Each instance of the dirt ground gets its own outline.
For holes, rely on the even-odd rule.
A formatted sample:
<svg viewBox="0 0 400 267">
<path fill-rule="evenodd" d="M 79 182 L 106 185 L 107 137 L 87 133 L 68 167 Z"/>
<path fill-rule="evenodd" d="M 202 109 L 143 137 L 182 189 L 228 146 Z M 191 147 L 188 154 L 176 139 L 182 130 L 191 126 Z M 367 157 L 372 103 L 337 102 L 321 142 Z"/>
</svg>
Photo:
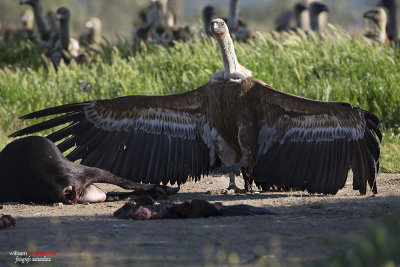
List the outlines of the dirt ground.
<svg viewBox="0 0 400 267">
<path fill-rule="evenodd" d="M 206 177 L 197 183 L 189 182 L 182 186 L 178 194 L 169 198 L 171 200 L 204 199 L 210 201 L 221 201 L 227 205 L 240 203 L 269 208 L 279 214 L 243 217 L 217 217 L 202 219 L 162 220 L 138 221 L 117 219 L 112 216 L 113 212 L 123 205 L 126 201 L 113 202 L 85 205 L 24 205 L 16 203 L 4 204 L 0 214 L 11 214 L 16 220 L 16 226 L 0 231 L 0 266 L 8 266 L 29 256 L 9 255 L 15 252 L 42 252 L 41 256 L 30 256 L 31 260 L 51 260 L 42 264 L 46 266 L 73 266 L 77 264 L 87 266 L 171 266 L 254 265 L 262 266 L 269 263 L 279 262 L 294 265 L 307 265 L 329 256 L 338 251 L 348 249 L 354 236 L 363 232 L 366 226 L 372 222 L 378 222 L 390 215 L 400 212 L 400 174 L 380 174 L 378 178 L 378 195 L 374 196 L 370 193 L 365 196 L 360 196 L 357 191 L 352 190 L 351 174 L 345 186 L 336 196 L 309 195 L 303 192 L 274 192 L 239 195 L 224 194 L 219 191 L 228 186 L 228 177 Z M 99 186 L 110 191 L 118 188 L 107 185 Z M 239 185 L 243 186 L 240 178 Z"/>
</svg>

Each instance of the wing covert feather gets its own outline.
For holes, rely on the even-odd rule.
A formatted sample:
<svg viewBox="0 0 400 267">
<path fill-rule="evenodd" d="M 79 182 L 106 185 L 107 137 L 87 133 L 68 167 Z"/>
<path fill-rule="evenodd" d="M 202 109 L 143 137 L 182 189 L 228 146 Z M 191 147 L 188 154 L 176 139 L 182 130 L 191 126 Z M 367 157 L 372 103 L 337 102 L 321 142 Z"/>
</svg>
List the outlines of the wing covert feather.
<svg viewBox="0 0 400 267">
<path fill-rule="evenodd" d="M 82 164 L 106 169 L 121 177 L 138 182 L 155 183 L 184 183 L 189 176 L 197 180 L 203 175 L 207 173 L 210 167 L 209 156 L 210 150 L 209 145 L 204 142 L 203 126 L 207 119 L 202 110 L 207 104 L 204 97 L 206 85 L 190 92 L 167 96 L 130 96 L 105 100 L 90 101 L 50 108 L 22 116 L 21 119 L 27 119 L 57 115 L 48 120 L 21 130 L 9 135 L 14 137 L 37 132 L 63 125 L 63 128 L 46 136 L 54 142 L 60 142 L 59 147 L 62 152 L 74 148 L 66 157 L 72 160 L 81 160 Z M 200 152 L 205 155 L 192 155 Z"/>
</svg>

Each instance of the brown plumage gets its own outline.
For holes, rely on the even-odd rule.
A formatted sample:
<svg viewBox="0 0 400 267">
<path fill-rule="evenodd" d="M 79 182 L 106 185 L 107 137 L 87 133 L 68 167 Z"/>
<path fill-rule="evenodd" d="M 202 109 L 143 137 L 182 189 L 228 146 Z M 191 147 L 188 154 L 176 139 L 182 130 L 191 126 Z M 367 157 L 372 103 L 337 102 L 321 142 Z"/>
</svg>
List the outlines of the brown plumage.
<svg viewBox="0 0 400 267">
<path fill-rule="evenodd" d="M 146 183 L 185 183 L 189 176 L 197 180 L 210 170 L 218 170 L 225 173 L 242 171 L 248 183 L 253 180 L 265 188 L 272 187 L 300 189 L 318 193 L 333 194 L 344 186 L 350 165 L 354 174 L 353 188 L 365 195 L 368 183 L 373 192 L 377 192 L 376 177 L 379 167 L 379 143 L 375 135 L 381 140 L 381 133 L 378 128 L 379 120 L 375 115 L 346 103 L 314 101 L 277 91 L 261 81 L 247 76 L 237 78 L 236 74 L 231 77 L 229 73 L 222 81 L 210 82 L 199 88 L 185 93 L 165 96 L 129 96 L 112 99 L 91 101 L 54 107 L 26 115 L 20 118 L 25 119 L 59 115 L 52 119 L 26 128 L 9 135 L 13 137 L 33 133 L 52 128 L 69 122 L 69 125 L 47 136 L 53 142 L 63 141 L 57 146 L 64 152 L 75 147 L 67 156 L 72 161 L 82 159 L 81 164 L 103 168 L 123 178 Z M 224 38 L 229 32 L 226 25 L 216 19 L 211 29 L 216 38 Z"/>
</svg>

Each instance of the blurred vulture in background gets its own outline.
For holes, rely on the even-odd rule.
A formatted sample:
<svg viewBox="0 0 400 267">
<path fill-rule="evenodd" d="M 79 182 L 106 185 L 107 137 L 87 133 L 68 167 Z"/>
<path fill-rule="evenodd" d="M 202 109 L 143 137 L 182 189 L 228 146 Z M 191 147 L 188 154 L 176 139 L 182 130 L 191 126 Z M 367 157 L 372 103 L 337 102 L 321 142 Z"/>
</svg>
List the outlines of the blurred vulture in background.
<svg viewBox="0 0 400 267">
<path fill-rule="evenodd" d="M 9 27 L 4 30 L 3 37 L 3 41 L 8 44 L 16 44 L 20 42 L 21 41 L 25 41 L 29 40 L 34 41 L 35 37 L 34 36 L 33 30 L 34 20 L 34 15 L 32 11 L 32 10 L 27 9 L 29 10 L 26 10 L 22 13 L 21 18 L 22 27 L 18 29 L 11 27 Z"/>
<path fill-rule="evenodd" d="M 308 9 L 308 1 L 302 1 L 295 4 L 291 10 L 285 11 L 282 15 L 278 17 L 276 21 L 276 25 L 277 25 L 275 30 L 279 32 L 283 32 L 296 31 L 298 28 L 306 32 L 310 31 L 310 21 Z"/>
<path fill-rule="evenodd" d="M 240 16 L 239 5 L 239 0 L 230 0 L 229 13 L 229 18 L 222 18 L 227 24 L 231 34 L 236 40 L 241 41 L 247 41 L 251 34 L 250 30 L 247 27 L 243 20 Z M 210 5 L 203 8 L 203 16 L 204 30 L 207 35 L 211 36 L 210 27 L 211 20 L 212 20 L 216 13 L 215 8 Z"/>
<path fill-rule="evenodd" d="M 373 114 L 346 103 L 317 101 L 295 96 L 275 90 L 263 82 L 251 77 L 251 72 L 238 63 L 227 25 L 222 19 L 214 19 L 211 24 L 211 32 L 218 42 L 224 64 L 224 70 L 215 73 L 208 83 L 194 90 L 175 95 L 155 96 L 134 95 L 110 99 L 90 101 L 53 107 L 25 115 L 21 119 L 30 119 L 57 115 L 48 120 L 13 133 L 10 138 L 38 132 L 58 126 L 65 125 L 46 137 L 54 142 L 59 142 L 58 147 L 63 152 L 72 149 L 66 157 L 72 161 L 81 160 L 81 164 L 109 170 L 117 176 L 138 182 L 158 184 L 183 184 L 190 176 L 197 180 L 210 171 L 225 173 L 242 172 L 246 190 L 250 190 L 253 180 L 265 189 L 273 188 L 306 190 L 311 193 L 334 194 L 345 185 L 350 165 L 353 171 L 353 189 L 366 193 L 368 184 L 373 192 L 377 193 L 376 178 L 379 166 L 381 132 L 378 127 L 379 119 Z"/>
<path fill-rule="evenodd" d="M 231 0 L 230 3 L 229 16 L 226 22 L 227 22 L 229 30 L 232 36 L 233 36 L 237 39 L 235 40 L 243 41 L 247 41 L 251 34 L 250 31 L 239 15 L 239 0 Z"/>
<path fill-rule="evenodd" d="M 172 11 L 168 4 L 168 0 L 152 0 L 152 4 L 151 8 L 146 8 L 148 12 L 143 15 L 143 11 L 140 12 L 139 15 L 144 21 L 144 26 L 140 27 L 135 33 L 134 41 L 137 43 L 141 40 L 147 41 L 150 39 L 155 42 L 161 44 L 169 45 L 173 45 L 173 41 L 183 40 L 184 41 L 188 40 L 192 35 L 192 30 L 190 26 L 182 27 L 176 25 L 176 17 Z"/>
<path fill-rule="evenodd" d="M 379 7 L 384 7 L 387 11 L 387 17 L 386 32 L 390 41 L 393 42 L 398 45 L 398 37 L 397 16 L 397 4 L 395 0 L 381 0 L 378 4 Z"/>
<path fill-rule="evenodd" d="M 81 54 L 82 54 L 80 48 L 79 42 L 76 38 L 70 37 L 69 28 L 70 13 L 68 9 L 64 7 L 60 7 L 57 11 L 56 18 L 59 22 L 59 38 L 52 49 L 46 53 L 46 56 L 50 58 L 56 70 L 57 70 L 62 58 L 66 64 L 69 64 L 72 59 L 78 59 Z"/>
<path fill-rule="evenodd" d="M 40 40 L 45 44 L 47 48 L 53 46 L 58 38 L 58 31 L 54 13 L 52 11 L 48 11 L 44 17 L 43 14 L 43 8 L 42 3 L 38 0 L 20 0 L 20 5 L 26 4 L 31 6 L 33 10 L 35 23 L 36 23 L 39 32 Z"/>
<path fill-rule="evenodd" d="M 101 37 L 102 24 L 100 19 L 96 17 L 92 17 L 90 20 L 85 23 L 85 30 L 79 37 L 79 41 L 80 45 L 87 48 L 99 43 L 101 41 L 102 35 Z"/>
<path fill-rule="evenodd" d="M 373 28 L 372 32 L 369 32 L 365 34 L 366 37 L 372 39 L 381 43 L 388 43 L 389 41 L 386 31 L 387 17 L 386 13 L 383 8 L 377 7 L 369 10 L 364 13 L 364 18 L 369 20 L 373 22 Z"/>
<path fill-rule="evenodd" d="M 321 33 L 325 27 L 327 23 L 327 14 L 329 11 L 326 5 L 320 2 L 313 1 L 307 0 L 309 1 L 301 1 L 296 3 L 291 10 L 284 12 L 276 21 L 276 31 L 281 32 L 295 31 L 296 32 L 298 28 L 307 33 L 311 30 Z"/>
<path fill-rule="evenodd" d="M 213 17 L 216 13 L 214 6 L 208 5 L 207 6 L 203 8 L 202 16 L 203 18 L 204 27 L 204 31 L 208 36 L 212 36 L 210 29 L 211 22 L 213 18 Z"/>
<path fill-rule="evenodd" d="M 327 15 L 329 11 L 328 7 L 324 4 L 320 2 L 312 2 L 311 4 L 310 2 L 308 9 L 309 9 L 310 19 L 310 26 L 312 31 L 316 32 L 320 36 L 326 25 L 327 21 Z"/>
</svg>

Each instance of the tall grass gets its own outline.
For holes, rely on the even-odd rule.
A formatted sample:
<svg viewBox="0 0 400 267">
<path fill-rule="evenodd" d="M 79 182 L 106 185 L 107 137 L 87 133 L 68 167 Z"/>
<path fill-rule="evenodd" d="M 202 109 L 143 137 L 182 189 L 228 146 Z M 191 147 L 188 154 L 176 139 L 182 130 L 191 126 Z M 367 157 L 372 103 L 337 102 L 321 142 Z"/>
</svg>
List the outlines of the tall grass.
<svg viewBox="0 0 400 267">
<path fill-rule="evenodd" d="M 214 40 L 206 38 L 195 38 L 190 42 L 178 43 L 173 47 L 162 47 L 149 43 L 135 48 L 124 40 L 119 40 L 117 44 L 104 43 L 90 66 L 78 65 L 73 63 L 69 66 L 61 66 L 57 74 L 42 56 L 43 50 L 33 43 L 10 48 L 0 44 L 0 120 L 1 142 L 4 147 L 5 136 L 24 125 L 17 117 L 28 112 L 51 106 L 92 99 L 107 98 L 133 94 L 170 94 L 194 89 L 206 83 L 214 72 L 223 69 L 223 65 L 218 47 Z M 383 128 L 391 128 L 397 135 L 400 124 L 400 52 L 393 47 L 380 45 L 356 36 L 351 36 L 339 30 L 331 29 L 331 34 L 323 39 L 298 35 L 284 36 L 257 35 L 255 39 L 245 43 L 236 43 L 236 52 L 240 63 L 253 71 L 255 77 L 268 83 L 279 90 L 314 99 L 329 101 L 344 101 L 375 113 L 381 120 Z"/>
</svg>

